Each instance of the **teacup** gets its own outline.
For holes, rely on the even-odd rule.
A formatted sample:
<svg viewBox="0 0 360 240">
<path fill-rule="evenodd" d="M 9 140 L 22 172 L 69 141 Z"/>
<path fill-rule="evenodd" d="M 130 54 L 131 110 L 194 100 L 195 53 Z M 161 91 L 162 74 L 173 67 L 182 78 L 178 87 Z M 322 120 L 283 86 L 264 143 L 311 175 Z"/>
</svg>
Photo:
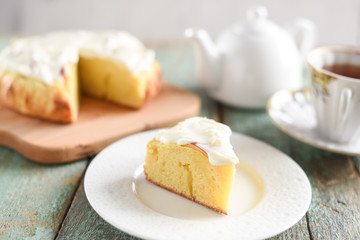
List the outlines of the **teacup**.
<svg viewBox="0 0 360 240">
<path fill-rule="evenodd" d="M 360 135 L 360 48 L 339 46 L 332 47 L 323 47 L 312 50 L 309 54 L 307 59 L 311 74 L 311 100 L 315 110 L 318 125 L 317 128 L 321 136 L 328 140 L 339 143 L 347 143 L 358 140 Z"/>
</svg>

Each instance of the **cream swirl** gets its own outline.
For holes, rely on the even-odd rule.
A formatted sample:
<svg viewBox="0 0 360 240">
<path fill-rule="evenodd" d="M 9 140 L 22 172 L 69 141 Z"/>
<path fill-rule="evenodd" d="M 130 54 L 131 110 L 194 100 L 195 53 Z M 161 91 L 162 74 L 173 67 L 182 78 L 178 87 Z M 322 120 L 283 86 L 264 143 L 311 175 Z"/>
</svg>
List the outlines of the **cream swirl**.
<svg viewBox="0 0 360 240">
<path fill-rule="evenodd" d="M 231 130 L 228 126 L 210 119 L 202 117 L 193 117 L 179 123 L 172 128 L 160 130 L 155 137 L 159 141 L 163 143 L 175 143 L 179 145 L 194 144 L 206 152 L 209 158 L 209 162 L 213 165 L 218 165 L 237 164 L 239 161 L 230 142 Z"/>
</svg>

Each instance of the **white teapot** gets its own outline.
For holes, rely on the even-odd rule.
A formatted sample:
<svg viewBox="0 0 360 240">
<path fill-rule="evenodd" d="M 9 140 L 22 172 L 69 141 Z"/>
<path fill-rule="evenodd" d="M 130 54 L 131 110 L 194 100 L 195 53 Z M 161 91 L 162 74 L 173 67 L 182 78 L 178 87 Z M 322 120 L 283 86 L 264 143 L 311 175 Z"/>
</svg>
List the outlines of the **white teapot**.
<svg viewBox="0 0 360 240">
<path fill-rule="evenodd" d="M 185 36 L 194 40 L 196 53 L 198 72 L 200 80 L 210 96 L 226 104 L 238 107 L 251 108 L 264 108 L 269 97 L 279 89 L 298 89 L 302 87 L 303 80 L 302 76 L 306 52 L 314 45 L 316 29 L 311 21 L 304 19 L 299 19 L 289 26 L 286 31 L 267 19 L 267 10 L 263 7 L 248 8 L 246 21 L 226 29 L 218 38 L 215 44 L 211 39 L 208 33 L 204 30 L 185 29 Z M 298 45 L 294 38 L 300 36 L 300 40 Z"/>
</svg>

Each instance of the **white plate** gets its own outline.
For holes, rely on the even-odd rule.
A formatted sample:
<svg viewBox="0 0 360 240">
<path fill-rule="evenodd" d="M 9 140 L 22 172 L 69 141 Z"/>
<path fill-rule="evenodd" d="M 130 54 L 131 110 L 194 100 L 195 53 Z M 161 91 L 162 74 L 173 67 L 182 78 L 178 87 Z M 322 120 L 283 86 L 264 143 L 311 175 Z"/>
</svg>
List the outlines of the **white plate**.
<svg viewBox="0 0 360 240">
<path fill-rule="evenodd" d="M 146 151 L 146 145 L 154 136 L 157 130 L 153 130 L 130 136 L 114 143 L 98 154 L 87 169 L 85 177 L 85 193 L 92 207 L 102 218 L 120 230 L 141 238 L 152 239 L 261 239 L 270 237 L 282 232 L 294 225 L 303 217 L 309 206 L 311 199 L 311 189 L 310 184 L 303 170 L 289 157 L 271 146 L 249 137 L 234 132 L 231 139 L 235 151 L 241 162 L 238 166 L 233 189 L 228 216 L 221 215 L 200 205 L 165 190 L 145 180 L 142 167 Z"/>
<path fill-rule="evenodd" d="M 287 134 L 299 140 L 308 144 L 325 150 L 348 155 L 360 155 L 360 141 L 348 143 L 338 143 L 325 139 L 318 134 L 317 127 L 317 122 L 314 108 L 309 102 L 309 95 L 307 90 L 292 91 L 288 90 L 280 90 L 273 95 L 268 101 L 267 108 L 268 113 L 274 124 Z"/>
</svg>

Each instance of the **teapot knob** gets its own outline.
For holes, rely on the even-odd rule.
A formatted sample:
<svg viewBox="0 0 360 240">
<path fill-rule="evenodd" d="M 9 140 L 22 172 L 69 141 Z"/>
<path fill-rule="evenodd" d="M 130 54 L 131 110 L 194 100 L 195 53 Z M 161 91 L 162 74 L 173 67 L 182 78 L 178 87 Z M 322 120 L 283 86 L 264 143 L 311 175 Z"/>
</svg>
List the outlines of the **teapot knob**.
<svg viewBox="0 0 360 240">
<path fill-rule="evenodd" d="M 257 21 L 261 19 L 265 19 L 267 16 L 268 12 L 266 8 L 262 6 L 256 6 L 249 8 L 246 13 L 248 21 Z"/>
</svg>

